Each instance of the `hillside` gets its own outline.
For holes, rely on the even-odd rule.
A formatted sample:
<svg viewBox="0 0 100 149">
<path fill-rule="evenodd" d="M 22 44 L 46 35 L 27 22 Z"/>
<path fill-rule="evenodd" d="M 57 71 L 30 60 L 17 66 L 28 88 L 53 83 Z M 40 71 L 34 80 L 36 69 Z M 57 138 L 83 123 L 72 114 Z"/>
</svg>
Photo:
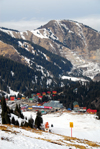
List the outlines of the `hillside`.
<svg viewBox="0 0 100 149">
<path fill-rule="evenodd" d="M 0 85 L 0 89 L 5 91 L 9 92 L 8 85 L 12 89 L 16 91 L 21 91 L 21 93 L 29 89 L 35 89 L 40 87 L 45 88 L 50 87 L 57 86 L 61 85 L 64 81 L 59 79 L 59 76 L 65 74 L 72 69 L 72 64 L 67 60 L 66 59 L 56 55 L 37 45 L 28 41 L 21 39 L 16 39 L 5 33 L 1 31 L 0 32 L 0 56 L 1 54 L 0 61 L 0 81 L 1 81 Z M 14 75 L 13 76 L 11 72 L 13 72 Z"/>
<path fill-rule="evenodd" d="M 50 73 L 43 68 L 41 67 L 43 66 L 36 65 L 33 66 L 37 68 L 31 68 L 26 65 L 26 66 L 22 64 L 11 60 L 3 57 L 4 56 L 0 56 L 0 88 L 1 92 L 0 96 L 2 96 L 2 91 L 5 91 L 4 94 L 6 93 L 10 93 L 10 89 L 11 89 L 18 92 L 23 93 L 27 91 L 28 90 L 36 90 L 38 87 L 38 89 L 51 87 L 56 86 L 61 86 L 62 82 L 64 85 L 64 81 L 62 80 L 60 80 L 56 77 L 52 75 L 50 75 Z"/>
<path fill-rule="evenodd" d="M 94 115 L 85 114 L 81 115 L 73 113 L 69 113 L 63 112 L 65 113 L 58 113 L 45 115 L 43 116 L 44 124 L 48 121 L 50 126 L 51 132 L 46 132 L 32 129 L 28 128 L 14 127 L 9 125 L 8 126 L 4 125 L 0 125 L 0 131 L 1 137 L 0 141 L 1 149 L 5 149 L 6 148 L 10 149 L 15 148 L 15 149 L 19 148 L 20 149 L 24 147 L 26 149 L 45 149 L 43 148 L 54 149 L 77 149 L 75 148 L 84 149 L 93 149 L 100 148 L 100 139 L 99 141 L 100 135 L 100 129 L 99 124 L 100 126 L 100 121 L 96 120 Z M 24 115 L 28 117 L 30 117 L 31 114 L 33 118 L 35 117 L 35 113 L 25 112 L 24 111 Z M 69 126 L 69 122 L 71 122 L 71 120 L 74 124 L 74 126 L 72 130 L 72 137 L 70 137 L 71 135 L 71 129 Z M 53 127 L 51 127 L 51 124 L 53 124 Z"/>
<path fill-rule="evenodd" d="M 87 79 L 83 81 L 89 80 L 98 81 L 100 80 L 100 41 L 100 33 L 86 25 L 74 21 L 66 20 L 52 20 L 35 30 L 20 32 L 19 31 L 5 28 L 0 28 L 0 55 L 4 57 L 0 58 L 2 62 L 0 76 L 0 89 L 9 93 L 9 88 L 18 92 L 20 91 L 22 93 L 28 90 L 33 89 L 31 90 L 42 88 L 53 88 L 58 86 L 60 87 L 66 85 L 65 79 L 72 77 L 76 77 L 75 81 L 76 80 L 80 80 Z M 15 73 L 17 74 L 12 76 L 11 72 Z M 4 63 L 8 63 L 7 64 L 6 68 Z M 7 57 L 9 59 L 3 59 Z M 18 62 L 15 64 L 12 62 Z M 7 74 L 9 77 L 7 79 Z M 9 75 L 8 74 L 9 71 Z"/>
<path fill-rule="evenodd" d="M 27 62 L 24 64 L 28 63 L 28 64 L 31 68 L 38 67 L 40 67 L 36 65 L 39 65 L 45 69 L 47 69 L 47 71 L 51 71 L 51 74 L 54 75 L 56 75 L 55 74 L 59 76 L 62 72 L 70 71 L 72 65 L 69 61 L 64 58 L 61 57 L 54 54 L 53 54 L 45 49 L 35 44 L 22 39 L 17 39 L 12 37 L 5 33 L 1 31 L 0 32 L 0 40 L 3 42 L 1 42 L 1 50 L 0 55 L 2 55 L 15 61 L 20 62 L 18 58 L 15 58 L 19 56 L 21 60 L 22 59 L 25 59 L 23 60 Z M 9 47 L 11 44 L 12 48 L 12 49 L 5 48 L 6 46 L 4 43 L 6 43 Z M 3 49 L 3 43 L 5 45 Z M 11 51 L 11 55 L 10 53 Z M 15 56 L 14 54 L 15 52 Z"/>
<path fill-rule="evenodd" d="M 51 20 L 51 21 L 35 30 L 27 31 L 23 32 L 13 31 L 5 29 L 1 29 L 1 31 L 5 32 L 11 36 L 15 38 L 27 40 L 40 46 L 51 52 L 67 59 L 72 63 L 73 67 L 73 68 L 70 74 L 79 75 L 83 75 L 91 78 L 92 80 L 96 74 L 97 75 L 100 71 L 100 33 L 94 29 L 81 23 L 69 20 Z"/>
</svg>

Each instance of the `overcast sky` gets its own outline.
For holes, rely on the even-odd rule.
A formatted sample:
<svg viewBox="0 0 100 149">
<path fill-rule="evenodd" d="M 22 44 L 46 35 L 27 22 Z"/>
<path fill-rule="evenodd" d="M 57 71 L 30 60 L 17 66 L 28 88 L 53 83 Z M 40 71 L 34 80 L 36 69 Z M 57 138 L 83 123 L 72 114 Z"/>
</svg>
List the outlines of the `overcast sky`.
<svg viewBox="0 0 100 149">
<path fill-rule="evenodd" d="M 64 20 L 62 19 L 78 21 L 79 22 L 88 25 L 93 28 L 99 31 L 100 31 L 100 0 L 0 0 L 0 27 L 5 27 L 13 29 L 16 29 L 20 31 L 30 30 L 35 29 L 47 23 L 48 21 L 53 20 Z"/>
</svg>

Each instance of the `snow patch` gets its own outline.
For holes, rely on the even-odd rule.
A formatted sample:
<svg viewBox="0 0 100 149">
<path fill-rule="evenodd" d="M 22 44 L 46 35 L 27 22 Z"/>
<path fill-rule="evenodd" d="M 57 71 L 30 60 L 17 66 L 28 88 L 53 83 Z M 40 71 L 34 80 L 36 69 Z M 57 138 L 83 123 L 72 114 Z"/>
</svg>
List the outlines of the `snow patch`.
<svg viewBox="0 0 100 149">
<path fill-rule="evenodd" d="M 54 66 L 55 65 L 60 69 L 62 68 L 54 62 Z"/>
<path fill-rule="evenodd" d="M 51 85 L 52 81 L 52 79 L 47 79 L 47 83 L 45 84 L 50 85 Z"/>
<path fill-rule="evenodd" d="M 20 32 L 21 38 L 24 40 L 26 40 L 24 34 L 24 32 Z"/>
<path fill-rule="evenodd" d="M 62 79 L 66 79 L 74 81 L 88 81 L 82 78 L 73 77 L 67 76 L 62 76 Z"/>
<path fill-rule="evenodd" d="M 79 36 L 81 37 L 84 42 L 85 45 L 87 46 L 86 40 L 84 34 L 83 35 L 83 30 L 79 23 L 76 23 L 76 24 L 78 27 Z"/>
<path fill-rule="evenodd" d="M 9 35 L 11 35 L 11 37 L 15 38 L 14 34 L 13 36 L 13 31 L 8 30 L 4 29 L 1 29 L 0 27 L 0 30 L 8 34 Z"/>
<path fill-rule="evenodd" d="M 41 71 L 41 72 L 46 78 L 46 74 L 44 72 L 45 69 L 40 65 L 36 65 L 37 69 L 35 70 L 40 71 Z"/>
<path fill-rule="evenodd" d="M 14 76 L 14 72 L 12 71 L 11 70 L 11 75 Z"/>
<path fill-rule="evenodd" d="M 44 32 L 44 35 L 41 34 L 39 30 L 31 30 L 32 33 L 36 36 L 42 39 L 44 38 L 48 38 L 46 34 L 46 32 Z"/>
<path fill-rule="evenodd" d="M 63 63 L 66 64 L 66 62 L 62 60 Z"/>
<path fill-rule="evenodd" d="M 46 60 L 48 60 L 47 55 L 42 52 L 43 51 L 38 50 L 38 52 L 39 52 L 44 56 Z"/>
<path fill-rule="evenodd" d="M 23 58 L 28 62 L 26 63 L 30 64 L 30 59 L 29 59 L 26 57 Z"/>
</svg>

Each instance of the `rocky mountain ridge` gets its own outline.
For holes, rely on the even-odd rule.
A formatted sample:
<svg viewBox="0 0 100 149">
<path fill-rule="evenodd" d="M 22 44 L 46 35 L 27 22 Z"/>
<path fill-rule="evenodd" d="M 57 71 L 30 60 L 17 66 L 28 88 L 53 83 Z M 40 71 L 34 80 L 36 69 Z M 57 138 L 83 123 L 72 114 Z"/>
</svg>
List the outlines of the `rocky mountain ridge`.
<svg viewBox="0 0 100 149">
<path fill-rule="evenodd" d="M 0 30 L 7 33 L 8 34 L 12 37 L 17 39 L 21 39 L 29 41 L 35 44 L 39 45 L 49 51 L 64 58 L 69 60 L 72 63 L 73 67 L 73 68 L 69 74 L 77 76 L 82 75 L 89 77 L 92 79 L 98 74 L 100 73 L 100 33 L 97 31 L 87 26 L 77 22 L 68 20 L 63 20 L 59 21 L 55 20 L 51 20 L 51 21 L 35 30 L 27 31 L 23 32 L 19 32 L 14 30 L 9 30 L 2 28 Z M 27 51 L 28 50 L 32 51 L 33 50 L 31 46 L 28 45 Z M 19 41 L 19 46 L 23 46 Z"/>
</svg>

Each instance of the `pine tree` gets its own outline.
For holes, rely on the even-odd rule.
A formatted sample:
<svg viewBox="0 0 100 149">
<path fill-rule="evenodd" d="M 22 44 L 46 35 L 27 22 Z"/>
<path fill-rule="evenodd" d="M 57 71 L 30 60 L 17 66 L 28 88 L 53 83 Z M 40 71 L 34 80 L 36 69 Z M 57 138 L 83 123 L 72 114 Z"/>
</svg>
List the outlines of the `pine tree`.
<svg viewBox="0 0 100 149">
<path fill-rule="evenodd" d="M 21 127 L 25 126 L 24 125 L 23 121 L 22 123 L 21 121 Z"/>
<path fill-rule="evenodd" d="M 11 122 L 14 126 L 15 124 L 15 120 L 13 116 L 12 118 L 12 122 Z"/>
<path fill-rule="evenodd" d="M 21 112 L 20 104 L 19 107 L 16 103 L 15 112 L 14 112 L 16 116 L 17 114 L 17 116 L 22 118 L 23 120 L 24 118 L 24 116 Z"/>
<path fill-rule="evenodd" d="M 7 107 L 5 99 L 5 97 L 2 97 L 1 102 L 2 111 L 5 113 L 6 111 L 7 113 Z"/>
<path fill-rule="evenodd" d="M 10 124 L 10 119 L 8 113 L 6 111 L 5 116 L 5 118 L 6 124 Z"/>
<path fill-rule="evenodd" d="M 16 104 L 15 110 L 14 113 L 16 115 L 19 117 L 20 117 L 18 105 Z"/>
<path fill-rule="evenodd" d="M 40 129 L 40 127 L 43 122 L 43 120 L 41 116 L 42 116 L 40 111 L 37 111 L 37 115 L 35 121 L 35 123 L 36 127 Z"/>
<path fill-rule="evenodd" d="M 19 104 L 18 111 L 19 113 L 21 118 L 24 119 L 24 116 L 22 112 L 21 113 L 21 108 Z"/>
<path fill-rule="evenodd" d="M 6 124 L 5 117 L 2 117 L 2 124 Z"/>
<path fill-rule="evenodd" d="M 7 124 L 7 120 L 8 122 L 7 117 L 7 107 L 6 102 L 4 97 L 2 97 L 1 102 L 2 111 L 1 115 L 2 119 L 2 124 Z"/>
<path fill-rule="evenodd" d="M 34 121 L 32 117 L 30 117 L 30 119 L 28 120 L 28 124 L 32 129 L 33 127 Z"/>
</svg>

